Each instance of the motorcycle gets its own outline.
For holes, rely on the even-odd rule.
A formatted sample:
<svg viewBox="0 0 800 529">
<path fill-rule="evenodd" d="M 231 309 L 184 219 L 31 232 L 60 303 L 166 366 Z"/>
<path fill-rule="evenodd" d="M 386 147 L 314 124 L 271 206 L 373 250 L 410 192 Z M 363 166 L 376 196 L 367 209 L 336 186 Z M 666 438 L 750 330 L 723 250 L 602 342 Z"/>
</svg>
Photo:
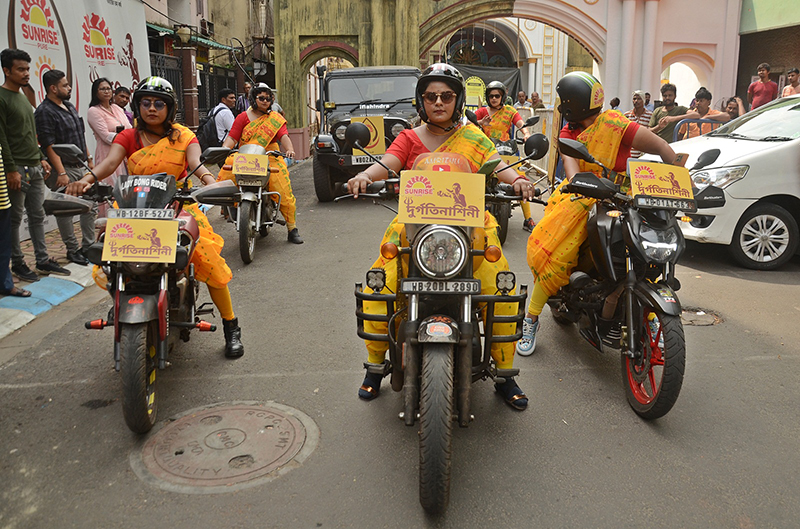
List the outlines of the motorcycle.
<svg viewBox="0 0 800 529">
<path fill-rule="evenodd" d="M 280 193 L 268 191 L 268 186 L 271 174 L 278 173 L 279 169 L 270 163 L 270 156 L 285 156 L 280 151 L 267 151 L 259 144 L 248 144 L 240 147 L 234 157 L 232 168 L 239 189 L 237 197 L 238 207 L 228 206 L 229 219 L 235 219 L 236 229 L 239 235 L 239 248 L 242 261 L 246 264 L 253 262 L 255 251 L 256 233 L 265 238 L 276 223 L 285 224 L 284 220 L 278 218 L 281 199 Z M 274 196 L 278 200 L 271 200 Z"/>
<path fill-rule="evenodd" d="M 107 210 L 108 218 L 97 219 L 97 240 L 85 251 L 89 261 L 101 267 L 107 279 L 107 289 L 114 302 L 107 318 L 85 322 L 86 329 L 100 330 L 111 326 L 114 330 L 114 366 L 122 381 L 122 408 L 125 421 L 131 431 L 141 434 L 148 432 L 156 422 L 158 407 L 158 371 L 167 368 L 169 353 L 179 340 L 188 341 L 192 330 L 214 333 L 216 326 L 198 317 L 213 312 L 213 303 L 204 303 L 197 307 L 199 284 L 194 275 L 194 266 L 190 262 L 200 235 L 196 220 L 183 206 L 193 203 L 210 188 L 232 186 L 229 181 L 192 192 L 185 182 L 179 189 L 174 176 L 162 173 L 153 175 L 120 175 L 114 187 L 95 184 L 82 198 L 51 192 L 44 202 L 45 211 L 56 216 L 71 216 L 87 212 L 94 202 L 105 201 L 112 197 L 119 208 Z M 62 159 L 71 163 L 79 163 L 81 151 L 77 146 L 64 144 L 52 146 Z M 203 154 L 202 161 L 223 160 L 227 149 L 209 148 Z"/>
<path fill-rule="evenodd" d="M 578 323 L 581 336 L 601 353 L 606 347 L 620 351 L 622 372 L 627 400 L 636 414 L 645 419 L 657 419 L 670 411 L 679 396 L 684 374 L 686 350 L 681 315 L 681 305 L 676 292 L 681 288 L 674 267 L 686 247 L 677 217 L 677 213 L 725 205 L 722 190 L 710 186 L 691 198 L 666 198 L 644 194 L 631 195 L 620 193 L 620 186 L 613 183 L 615 173 L 598 162 L 580 142 L 568 139 L 559 139 L 559 148 L 563 154 L 602 166 L 602 178 L 588 172 L 576 174 L 563 190 L 567 192 L 597 200 L 588 221 L 588 237 L 581 250 L 577 269 L 570 276 L 569 283 L 548 300 L 554 319 L 562 325 Z M 691 171 L 696 171 L 712 163 L 720 153 L 718 149 L 703 154 Z M 681 196 L 690 197 L 688 191 Z M 649 162 L 654 166 L 665 165 Z"/>
<path fill-rule="evenodd" d="M 366 283 L 374 293 L 366 293 L 362 282 L 355 285 L 357 333 L 361 339 L 389 342 L 389 360 L 381 364 L 364 363 L 368 372 L 390 377 L 392 390 L 403 393 L 403 410 L 399 415 L 408 427 L 419 423 L 419 498 L 424 510 L 434 514 L 444 512 L 449 500 L 453 418 L 462 427 L 467 427 L 473 418 L 470 412 L 471 384 L 488 378 L 500 383 L 518 374 L 518 369 L 498 369 L 491 360 L 490 349 L 493 343 L 514 342 L 520 338 L 528 287 L 522 285 L 517 294 L 513 294 L 517 279 L 512 271 L 497 273 L 495 295 L 481 295 L 481 282 L 472 275 L 483 259 L 495 263 L 502 255 L 499 247 L 487 245 L 483 222 L 483 210 L 473 205 L 480 226 L 454 225 L 438 215 L 434 222 L 404 222 L 409 246 L 400 248 L 388 242 L 381 249 L 382 256 L 397 257 L 399 288 L 394 294 L 380 294 L 386 283 L 386 272 L 380 268 L 367 271 Z M 389 169 L 390 179 L 373 183 L 360 196 L 383 201 L 399 199 L 401 207 L 409 207 L 400 188 L 400 179 Z M 432 166 L 441 171 L 462 171 L 469 166 L 461 154 L 448 152 L 421 155 L 414 167 Z M 346 130 L 347 142 L 360 149 L 369 141 L 370 133 L 362 123 L 352 123 Z M 518 200 L 509 184 L 499 184 L 498 192 L 484 194 L 486 202 Z M 364 321 L 388 322 L 387 334 L 367 333 Z M 386 314 L 369 314 L 364 311 L 364 301 L 377 301 L 386 306 Z M 493 334 L 493 323 L 515 323 L 515 334 L 503 335 Z M 496 303 L 517 303 L 518 309 L 514 315 L 496 315 Z M 547 139 L 539 136 L 528 139 L 526 153 L 543 156 L 544 152 L 532 152 Z M 490 174 L 499 161 L 493 161 L 481 168 L 482 175 Z M 484 184 L 476 180 L 476 190 L 479 203 Z M 481 327 L 481 312 L 485 309 L 486 323 Z M 402 274 L 405 260 L 408 273 Z"/>
</svg>

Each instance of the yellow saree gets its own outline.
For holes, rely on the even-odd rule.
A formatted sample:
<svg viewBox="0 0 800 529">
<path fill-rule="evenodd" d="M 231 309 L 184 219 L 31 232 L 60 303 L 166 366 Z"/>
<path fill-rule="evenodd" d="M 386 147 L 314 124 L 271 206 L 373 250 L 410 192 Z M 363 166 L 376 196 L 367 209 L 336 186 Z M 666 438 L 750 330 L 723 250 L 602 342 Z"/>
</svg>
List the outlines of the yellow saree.
<svg viewBox="0 0 800 529">
<path fill-rule="evenodd" d="M 484 132 L 491 140 L 508 141 L 510 138 L 509 131 L 513 125 L 512 120 L 517 111 L 511 106 L 505 105 L 491 116 L 491 121 L 489 125 L 484 128 Z"/>
</svg>

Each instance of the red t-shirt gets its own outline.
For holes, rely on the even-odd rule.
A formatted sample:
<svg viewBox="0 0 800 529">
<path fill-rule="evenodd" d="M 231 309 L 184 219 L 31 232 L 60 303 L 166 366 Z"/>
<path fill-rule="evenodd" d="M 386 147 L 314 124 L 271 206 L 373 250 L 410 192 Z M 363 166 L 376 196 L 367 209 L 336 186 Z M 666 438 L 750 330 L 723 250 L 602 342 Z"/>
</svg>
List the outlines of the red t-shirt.
<svg viewBox="0 0 800 529">
<path fill-rule="evenodd" d="M 386 152 L 395 156 L 403 163 L 403 169 L 411 169 L 417 157 L 421 154 L 428 154 L 430 151 L 422 142 L 414 131 L 410 129 L 406 129 L 401 132 L 388 148 Z"/>
<path fill-rule="evenodd" d="M 477 120 L 479 121 L 487 116 L 488 116 L 488 107 L 480 107 L 475 113 Z M 518 112 L 516 112 L 512 118 L 511 123 L 513 125 L 522 119 Z"/>
<path fill-rule="evenodd" d="M 778 87 L 776 83 L 772 81 L 768 81 L 767 83 L 763 83 L 759 80 L 751 83 L 748 89 L 748 93 L 752 96 L 751 110 L 755 109 L 775 99 L 778 92 Z"/>
<path fill-rule="evenodd" d="M 126 151 L 126 157 L 130 157 L 137 151 L 144 147 L 140 140 L 140 136 L 137 128 L 129 128 L 115 135 L 113 142 L 115 144 L 121 145 Z M 186 177 L 187 172 L 185 171 L 177 178 L 179 180 Z M 195 136 L 189 143 L 199 143 Z"/>
<path fill-rule="evenodd" d="M 611 169 L 617 172 L 625 172 L 627 169 L 627 161 L 631 156 L 631 148 L 633 139 L 640 126 L 639 124 L 631 122 L 627 127 L 624 134 L 618 150 L 618 154 L 614 165 Z M 564 125 L 558 137 L 577 140 L 579 135 L 583 132 L 583 129 L 570 130 L 569 125 Z"/>
<path fill-rule="evenodd" d="M 229 130 L 228 136 L 238 142 L 240 140 L 244 127 L 251 122 L 246 111 L 240 113 L 235 119 L 230 131 Z M 275 136 L 274 141 L 279 141 L 283 136 L 288 134 L 288 129 L 285 122 L 280 128 Z"/>
</svg>

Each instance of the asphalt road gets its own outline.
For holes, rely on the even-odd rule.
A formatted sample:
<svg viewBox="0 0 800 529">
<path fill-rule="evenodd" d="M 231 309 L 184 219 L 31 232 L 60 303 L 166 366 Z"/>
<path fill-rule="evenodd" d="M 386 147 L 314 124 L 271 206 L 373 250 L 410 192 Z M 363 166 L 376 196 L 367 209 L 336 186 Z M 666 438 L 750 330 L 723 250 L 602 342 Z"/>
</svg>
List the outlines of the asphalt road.
<svg viewBox="0 0 800 529">
<path fill-rule="evenodd" d="M 439 519 L 426 517 L 417 500 L 417 432 L 397 419 L 401 399 L 384 384 L 382 396 L 370 404 L 358 400 L 355 392 L 363 377 L 364 346 L 355 335 L 353 286 L 376 257 L 377 244 L 392 214 L 366 201 L 318 204 L 311 183 L 311 164 L 307 161 L 292 169 L 303 246 L 288 244 L 283 226 L 258 243 L 255 263 L 242 266 L 233 228 L 212 212 L 214 226 L 228 241 L 223 253 L 235 273 L 231 288 L 244 335 L 245 357 L 232 361 L 224 358 L 222 334 L 196 334 L 172 356 L 172 367 L 160 374 L 160 420 L 203 406 L 234 401 L 276 402 L 302 411 L 313 419 L 321 432 L 318 447 L 299 467 L 263 485 L 209 496 L 165 491 L 139 479 L 129 461 L 146 440 L 129 432 L 122 419 L 119 376 L 113 371 L 111 331 L 85 331 L 82 322 L 104 316 L 110 304 L 99 289 L 92 288 L 0 343 L 0 396 L 0 528 L 80 527 L 263 528 L 414 527 L 694 527 L 739 528 L 792 527 L 797 525 L 800 457 L 800 350 L 800 256 L 779 272 L 759 273 L 734 267 L 723 248 L 690 243 L 679 271 L 682 304 L 715 312 L 722 321 L 715 326 L 686 326 L 688 353 L 684 388 L 674 410 L 656 422 L 645 422 L 633 413 L 625 400 L 618 356 L 597 354 L 572 328 L 560 327 L 545 312 L 535 355 L 516 361 L 522 372 L 519 382 L 532 401 L 527 412 L 514 412 L 493 393 L 490 382 L 479 383 L 473 392 L 475 421 L 466 429 L 455 430 L 451 501 L 447 513 Z M 524 258 L 525 237 L 517 209 L 505 251 L 521 282 L 532 283 Z"/>
</svg>

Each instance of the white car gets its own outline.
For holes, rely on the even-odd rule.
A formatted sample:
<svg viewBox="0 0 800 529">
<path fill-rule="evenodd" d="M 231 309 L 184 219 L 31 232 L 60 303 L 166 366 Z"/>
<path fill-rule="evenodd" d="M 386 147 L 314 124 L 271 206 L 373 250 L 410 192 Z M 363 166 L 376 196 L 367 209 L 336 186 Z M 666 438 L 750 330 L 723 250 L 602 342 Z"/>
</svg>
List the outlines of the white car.
<svg viewBox="0 0 800 529">
<path fill-rule="evenodd" d="M 715 162 L 692 175 L 694 184 L 699 190 L 711 184 L 724 190 L 726 202 L 722 208 L 703 209 L 691 215 L 692 223 L 680 223 L 686 239 L 707 243 L 728 245 L 733 258 L 744 267 L 762 270 L 771 270 L 780 267 L 793 257 L 798 248 L 800 216 L 800 96 L 779 99 L 746 114 L 705 135 L 670 144 L 675 152 L 690 154 L 685 167 L 692 167 L 700 154 L 711 149 L 720 149 L 720 154 Z"/>
</svg>

